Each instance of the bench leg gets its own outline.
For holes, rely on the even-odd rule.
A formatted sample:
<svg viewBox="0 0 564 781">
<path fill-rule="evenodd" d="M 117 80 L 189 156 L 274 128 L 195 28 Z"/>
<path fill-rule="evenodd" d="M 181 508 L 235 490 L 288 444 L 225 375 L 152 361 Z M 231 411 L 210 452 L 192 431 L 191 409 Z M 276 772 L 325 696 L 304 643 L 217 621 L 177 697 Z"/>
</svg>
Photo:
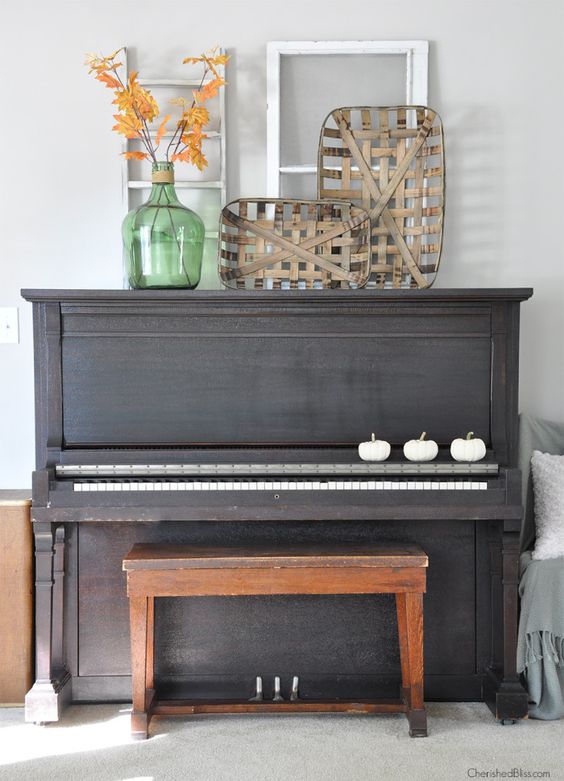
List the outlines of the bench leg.
<svg viewBox="0 0 564 781">
<path fill-rule="evenodd" d="M 147 630 L 146 653 L 146 687 L 149 691 L 154 689 L 154 597 L 148 597 L 147 604 Z"/>
<path fill-rule="evenodd" d="M 426 713 L 424 705 L 424 675 L 423 652 L 423 594 L 419 592 L 405 593 L 406 630 L 408 650 L 410 683 L 409 690 L 409 699 L 407 715 L 410 727 L 410 737 L 427 737 L 427 726 Z"/>
<path fill-rule="evenodd" d="M 409 652 L 408 644 L 407 625 L 406 602 L 406 593 L 396 593 L 396 606 L 399 642 L 402 680 L 401 694 L 401 698 L 409 707 L 411 682 L 410 675 Z"/>
<path fill-rule="evenodd" d="M 131 732 L 132 736 L 139 739 L 146 739 L 148 735 L 148 729 L 150 718 L 150 712 L 147 694 L 147 677 L 149 633 L 148 633 L 150 617 L 149 600 L 144 597 L 130 597 L 130 620 L 132 679 L 132 699 Z"/>
</svg>

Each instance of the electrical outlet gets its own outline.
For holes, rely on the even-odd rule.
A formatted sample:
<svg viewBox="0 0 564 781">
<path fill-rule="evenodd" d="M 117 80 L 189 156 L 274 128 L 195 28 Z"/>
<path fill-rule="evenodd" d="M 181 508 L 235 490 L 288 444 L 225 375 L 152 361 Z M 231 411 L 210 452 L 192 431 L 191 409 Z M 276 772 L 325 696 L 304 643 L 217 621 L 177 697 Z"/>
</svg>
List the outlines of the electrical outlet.
<svg viewBox="0 0 564 781">
<path fill-rule="evenodd" d="M 0 307 L 0 343 L 19 343 L 18 311 L 17 307 Z"/>
</svg>

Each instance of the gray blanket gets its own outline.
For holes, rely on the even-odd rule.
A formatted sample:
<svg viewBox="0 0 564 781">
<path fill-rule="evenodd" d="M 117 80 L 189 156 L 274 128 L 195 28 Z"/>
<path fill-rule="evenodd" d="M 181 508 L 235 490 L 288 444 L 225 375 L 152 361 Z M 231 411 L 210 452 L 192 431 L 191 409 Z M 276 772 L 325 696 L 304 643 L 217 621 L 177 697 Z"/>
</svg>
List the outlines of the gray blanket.
<svg viewBox="0 0 564 781">
<path fill-rule="evenodd" d="M 534 545 L 534 528 L 533 495 L 530 473 L 530 460 L 533 449 L 560 455 L 564 455 L 564 424 L 538 420 L 522 415 L 520 421 L 519 460 L 523 476 L 523 503 L 525 510 L 521 539 L 521 577 L 520 586 L 521 604 L 517 656 L 518 672 L 524 674 L 531 702 L 529 713 L 531 717 L 543 719 L 564 718 L 564 558 L 540 561 L 532 560 L 531 551 Z"/>
</svg>

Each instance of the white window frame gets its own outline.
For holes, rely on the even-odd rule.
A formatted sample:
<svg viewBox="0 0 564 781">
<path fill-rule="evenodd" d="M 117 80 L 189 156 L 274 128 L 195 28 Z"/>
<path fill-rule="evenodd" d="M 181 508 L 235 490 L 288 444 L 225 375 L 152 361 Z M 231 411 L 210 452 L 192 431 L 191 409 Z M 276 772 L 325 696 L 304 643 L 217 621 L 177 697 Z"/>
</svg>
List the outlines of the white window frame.
<svg viewBox="0 0 564 781">
<path fill-rule="evenodd" d="M 296 174 L 313 173 L 317 170 L 315 165 L 280 167 L 280 77 L 282 56 L 343 55 L 362 55 L 373 54 L 396 55 L 406 55 L 406 82 L 405 101 L 406 105 L 427 105 L 428 77 L 428 41 L 416 40 L 414 41 L 273 41 L 267 43 L 267 182 L 266 191 L 268 197 L 280 197 L 280 174 Z"/>
</svg>

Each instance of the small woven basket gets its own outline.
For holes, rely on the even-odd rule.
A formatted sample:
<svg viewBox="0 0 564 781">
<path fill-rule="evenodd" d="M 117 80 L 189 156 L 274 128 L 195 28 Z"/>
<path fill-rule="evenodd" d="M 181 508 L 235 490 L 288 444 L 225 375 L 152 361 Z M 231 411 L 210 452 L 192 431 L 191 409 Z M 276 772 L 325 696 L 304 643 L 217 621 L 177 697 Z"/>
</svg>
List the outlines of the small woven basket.
<svg viewBox="0 0 564 781">
<path fill-rule="evenodd" d="M 230 203 L 223 209 L 220 220 L 219 274 L 224 286 L 241 289 L 358 288 L 366 284 L 370 273 L 370 219 L 363 209 L 354 208 L 347 201 L 303 201 L 283 199 L 240 199 Z"/>
<path fill-rule="evenodd" d="M 318 154 L 318 198 L 343 198 L 366 210 L 372 222 L 372 268 L 367 287 L 430 287 L 439 267 L 442 246 L 445 176 L 443 131 L 440 117 L 430 108 L 418 106 L 401 106 L 384 108 L 364 107 L 337 108 L 330 113 L 322 126 Z"/>
</svg>

